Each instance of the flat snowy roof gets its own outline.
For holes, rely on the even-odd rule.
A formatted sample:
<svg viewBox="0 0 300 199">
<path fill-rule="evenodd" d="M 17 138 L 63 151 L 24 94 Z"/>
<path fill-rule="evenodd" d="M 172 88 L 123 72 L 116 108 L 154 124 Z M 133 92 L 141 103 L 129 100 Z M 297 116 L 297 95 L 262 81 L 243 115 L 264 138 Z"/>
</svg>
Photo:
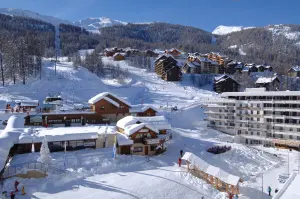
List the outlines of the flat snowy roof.
<svg viewBox="0 0 300 199">
<path fill-rule="evenodd" d="M 250 89 L 252 90 L 246 90 L 246 92 L 225 92 L 221 94 L 221 97 L 238 96 L 300 96 L 300 91 L 268 91 L 258 90 L 254 90 Z"/>
<path fill-rule="evenodd" d="M 140 117 L 128 116 L 122 119 L 117 122 L 116 126 L 123 129 L 128 126 L 131 125 L 135 124 L 138 122 L 144 123 L 150 125 L 156 129 L 161 130 L 166 130 L 171 129 L 171 126 L 168 122 L 164 116 L 158 116 L 144 117 Z"/>
<path fill-rule="evenodd" d="M 89 126 L 85 127 L 69 127 L 47 128 L 25 128 L 19 138 L 19 143 L 27 143 L 38 142 L 42 142 L 44 136 L 47 136 L 47 140 L 51 142 L 52 141 L 59 141 L 74 140 L 93 139 L 97 139 L 99 134 L 105 133 L 105 126 L 103 127 L 92 126 Z M 109 134 L 113 132 L 113 130 L 109 129 L 107 131 L 108 135 Z"/>
</svg>

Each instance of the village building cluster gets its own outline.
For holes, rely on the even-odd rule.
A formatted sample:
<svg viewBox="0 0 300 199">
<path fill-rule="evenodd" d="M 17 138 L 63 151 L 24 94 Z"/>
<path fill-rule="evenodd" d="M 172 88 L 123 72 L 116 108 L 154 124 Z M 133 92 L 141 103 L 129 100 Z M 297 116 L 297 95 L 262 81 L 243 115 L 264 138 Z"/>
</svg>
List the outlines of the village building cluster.
<svg viewBox="0 0 300 199">
<path fill-rule="evenodd" d="M 63 104 L 63 100 L 61 96 L 51 97 L 46 97 L 40 108 L 37 100 L 18 101 L 12 109 L 22 109 L 27 112 L 13 115 L 7 122 L 3 133 L 0 137 L 1 165 L 1 169 L 5 167 L 6 163 L 10 161 L 10 157 L 16 154 L 28 153 L 32 152 L 33 147 L 36 152 L 41 149 L 43 138 L 47 138 L 49 148 L 50 152 L 76 150 L 90 148 L 103 148 L 117 146 L 116 153 L 123 154 L 146 155 L 145 156 L 158 154 L 166 150 L 165 143 L 172 138 L 171 129 L 170 125 L 164 116 L 159 115 L 156 108 L 142 104 L 132 105 L 124 99 L 114 94 L 108 92 L 104 92 L 97 95 L 88 100 L 89 107 L 77 105 L 72 110 L 61 109 Z M 6 109 L 5 112 L 10 111 L 10 109 Z"/>
</svg>

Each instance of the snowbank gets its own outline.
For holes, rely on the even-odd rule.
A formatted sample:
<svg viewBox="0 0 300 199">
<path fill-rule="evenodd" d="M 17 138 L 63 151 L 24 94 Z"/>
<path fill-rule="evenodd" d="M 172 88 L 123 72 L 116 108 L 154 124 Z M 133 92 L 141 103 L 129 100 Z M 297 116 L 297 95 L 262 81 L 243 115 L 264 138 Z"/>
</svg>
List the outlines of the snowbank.
<svg viewBox="0 0 300 199">
<path fill-rule="evenodd" d="M 11 116 L 8 120 L 6 128 L 1 132 L 0 137 L 0 169 L 4 168 L 5 164 L 6 161 L 9 154 L 9 152 L 11 148 L 14 144 L 18 143 L 19 137 L 21 133 L 24 126 L 24 119 L 22 116 L 18 116 L 14 115 L 16 116 Z"/>
</svg>

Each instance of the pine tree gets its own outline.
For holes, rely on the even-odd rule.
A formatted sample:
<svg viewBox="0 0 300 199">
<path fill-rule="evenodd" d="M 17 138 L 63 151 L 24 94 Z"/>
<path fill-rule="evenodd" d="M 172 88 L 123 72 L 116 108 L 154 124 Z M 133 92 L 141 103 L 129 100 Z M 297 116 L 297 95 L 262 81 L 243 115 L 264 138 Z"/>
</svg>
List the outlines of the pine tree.
<svg viewBox="0 0 300 199">
<path fill-rule="evenodd" d="M 39 156 L 38 161 L 44 164 L 49 165 L 51 164 L 52 158 L 50 154 L 50 149 L 49 151 L 48 143 L 46 137 L 47 136 L 45 136 L 42 143 L 40 151 L 40 158 Z"/>
</svg>

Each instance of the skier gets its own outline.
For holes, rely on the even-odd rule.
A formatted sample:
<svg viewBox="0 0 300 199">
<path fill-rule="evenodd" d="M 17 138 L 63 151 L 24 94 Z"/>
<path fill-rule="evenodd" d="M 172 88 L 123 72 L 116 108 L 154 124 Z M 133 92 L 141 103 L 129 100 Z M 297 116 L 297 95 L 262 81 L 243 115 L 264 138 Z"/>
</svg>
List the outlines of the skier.
<svg viewBox="0 0 300 199">
<path fill-rule="evenodd" d="M 233 199 L 238 199 L 238 194 L 235 194 L 235 198 Z"/>
<path fill-rule="evenodd" d="M 179 167 L 181 167 L 181 157 L 180 159 L 179 157 L 178 162 Z"/>
<path fill-rule="evenodd" d="M 183 154 L 183 150 L 180 150 L 180 153 L 182 159 Z"/>
<path fill-rule="evenodd" d="M 233 199 L 233 194 L 231 193 L 229 193 L 229 199 Z"/>
<path fill-rule="evenodd" d="M 275 190 L 275 194 L 276 193 L 279 191 L 277 187 Z"/>
<path fill-rule="evenodd" d="M 268 190 L 269 196 L 271 196 L 271 192 L 272 190 L 270 186 L 268 186 Z"/>
<path fill-rule="evenodd" d="M 10 196 L 11 199 L 15 199 L 15 195 L 14 191 L 11 191 Z"/>
<path fill-rule="evenodd" d="M 14 184 L 15 188 L 15 192 L 18 192 L 18 188 L 19 182 L 16 180 Z"/>
</svg>

